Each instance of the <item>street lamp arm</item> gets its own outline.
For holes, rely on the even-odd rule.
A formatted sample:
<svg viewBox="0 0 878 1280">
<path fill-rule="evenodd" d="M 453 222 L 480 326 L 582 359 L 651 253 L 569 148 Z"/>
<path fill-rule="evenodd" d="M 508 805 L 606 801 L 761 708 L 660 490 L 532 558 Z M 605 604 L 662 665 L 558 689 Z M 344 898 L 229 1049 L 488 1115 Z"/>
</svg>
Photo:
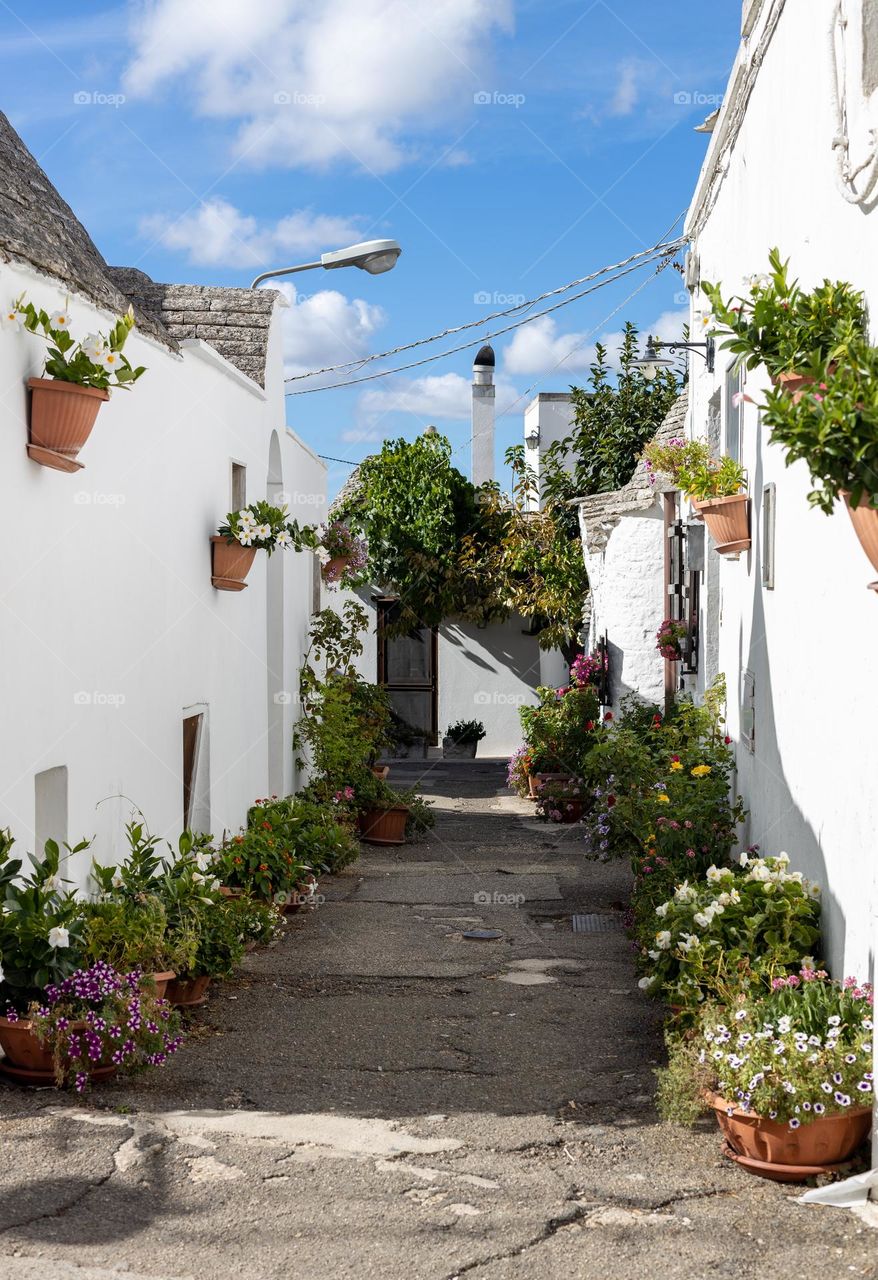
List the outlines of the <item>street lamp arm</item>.
<svg viewBox="0 0 878 1280">
<path fill-rule="evenodd" d="M 322 267 L 323 263 L 319 261 L 267 271 L 260 274 L 251 283 L 250 287 L 254 288 L 263 281 L 267 279 L 300 272 Z"/>
</svg>

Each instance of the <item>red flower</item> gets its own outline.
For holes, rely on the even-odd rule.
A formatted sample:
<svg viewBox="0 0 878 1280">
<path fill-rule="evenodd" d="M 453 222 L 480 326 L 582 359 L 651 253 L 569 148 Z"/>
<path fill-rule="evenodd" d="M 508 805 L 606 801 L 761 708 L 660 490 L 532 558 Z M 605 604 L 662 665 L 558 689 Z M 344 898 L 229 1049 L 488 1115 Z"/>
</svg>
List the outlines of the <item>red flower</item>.
<svg viewBox="0 0 878 1280">
<path fill-rule="evenodd" d="M 653 718 L 653 726 L 661 726 L 662 722 L 661 714 L 655 714 Z"/>
<path fill-rule="evenodd" d="M 587 731 L 592 731 L 594 728 L 594 721 L 590 720 L 585 722 L 585 727 Z"/>
<path fill-rule="evenodd" d="M 613 721 L 614 717 L 613 712 L 609 711 L 605 713 L 603 718 L 605 722 Z"/>
<path fill-rule="evenodd" d="M 679 755 L 675 754 L 671 756 L 671 762 L 673 763 L 677 763 L 681 760 L 680 759 Z"/>
<path fill-rule="evenodd" d="M 724 739 L 725 744 L 730 746 L 732 742 L 732 738 L 728 735 L 726 735 Z"/>
<path fill-rule="evenodd" d="M 265 820 L 262 824 L 262 828 L 266 830 L 271 830 L 271 823 Z"/>
<path fill-rule="evenodd" d="M 616 803 L 616 796 L 611 794 L 606 797 L 606 803 L 608 808 L 614 807 Z"/>
</svg>

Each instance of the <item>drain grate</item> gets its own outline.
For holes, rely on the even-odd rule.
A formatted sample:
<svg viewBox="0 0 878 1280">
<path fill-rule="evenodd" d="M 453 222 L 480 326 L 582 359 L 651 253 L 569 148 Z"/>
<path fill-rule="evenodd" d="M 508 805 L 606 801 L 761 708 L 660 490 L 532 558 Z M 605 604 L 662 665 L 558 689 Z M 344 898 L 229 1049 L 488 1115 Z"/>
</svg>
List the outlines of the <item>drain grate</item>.
<svg viewBox="0 0 878 1280">
<path fill-rule="evenodd" d="M 617 916 L 608 914 L 577 914 L 572 917 L 572 928 L 575 933 L 598 933 L 614 931 L 620 928 L 620 922 Z"/>
</svg>

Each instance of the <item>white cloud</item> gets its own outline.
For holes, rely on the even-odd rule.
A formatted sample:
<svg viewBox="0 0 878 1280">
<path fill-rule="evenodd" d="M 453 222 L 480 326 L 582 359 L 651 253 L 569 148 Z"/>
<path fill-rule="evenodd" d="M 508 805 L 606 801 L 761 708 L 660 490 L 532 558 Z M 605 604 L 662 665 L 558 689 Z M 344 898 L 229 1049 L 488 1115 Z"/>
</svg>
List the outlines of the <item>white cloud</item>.
<svg viewBox="0 0 878 1280">
<path fill-rule="evenodd" d="M 285 296 L 291 305 L 282 312 L 282 322 L 285 374 L 289 376 L 359 358 L 369 353 L 372 337 L 386 321 L 386 315 L 381 307 L 359 299 L 349 299 L 336 290 L 321 290 L 312 294 L 300 294 L 293 284 L 280 282 L 275 285 Z M 322 383 L 341 381 L 345 376 L 343 372 L 321 378 Z M 316 379 L 301 383 L 302 389 L 319 384 Z"/>
<path fill-rule="evenodd" d="M 608 109 L 608 114 L 612 116 L 626 116 L 631 114 L 638 101 L 639 94 L 638 87 L 638 64 L 632 59 L 621 64 L 619 71 L 619 79 Z"/>
<path fill-rule="evenodd" d="M 594 360 L 597 341 L 607 348 L 608 363 L 611 368 L 618 368 L 617 355 L 623 339 L 622 330 L 604 332 L 597 339 L 577 332 L 559 333 L 556 320 L 551 316 L 544 316 L 516 331 L 512 340 L 504 350 L 504 368 L 511 374 L 534 375 L 547 375 L 586 371 Z M 681 337 L 684 325 L 688 319 L 688 310 L 663 312 L 652 324 L 640 330 L 643 338 L 649 333 L 663 340 Z"/>
<path fill-rule="evenodd" d="M 237 0 L 158 0 L 138 9 L 132 30 L 133 54 L 123 82 L 130 97 L 154 95 L 172 80 L 184 80 L 201 114 L 240 121 L 235 152 L 253 165 L 322 166 L 343 159 L 382 173 L 398 166 L 412 153 L 412 136 L 435 127 L 435 120 L 470 110 L 488 67 L 489 40 L 494 31 L 512 29 L 513 0 L 349 0 L 261 0 L 247 4 Z"/>
<path fill-rule="evenodd" d="M 390 379 L 362 393 L 358 403 L 358 419 L 365 424 L 373 423 L 377 418 L 391 412 L 401 412 L 411 414 L 426 424 L 438 420 L 470 421 L 472 409 L 471 379 L 453 371 L 443 374 L 430 374 L 420 377 Z M 497 381 L 496 404 L 498 417 L 503 415 L 510 404 L 517 399 L 517 391 L 513 385 L 501 377 Z"/>
<path fill-rule="evenodd" d="M 504 366 L 510 373 L 527 375 L 547 373 L 557 370 L 576 371 L 587 369 L 594 356 L 594 342 L 581 333 L 559 333 L 557 322 L 552 316 L 543 316 L 517 330 L 504 352 Z"/>
<path fill-rule="evenodd" d="M 141 218 L 140 233 L 159 241 L 169 250 L 186 253 L 188 262 L 199 265 L 262 268 L 283 264 L 280 260 L 288 256 L 316 254 L 324 250 L 341 247 L 359 239 L 362 232 L 361 219 L 316 213 L 308 209 L 296 210 L 272 224 L 261 223 L 253 216 L 244 214 L 226 200 L 216 197 L 203 202 L 196 208 L 175 219 L 171 215 L 153 214 Z"/>
</svg>

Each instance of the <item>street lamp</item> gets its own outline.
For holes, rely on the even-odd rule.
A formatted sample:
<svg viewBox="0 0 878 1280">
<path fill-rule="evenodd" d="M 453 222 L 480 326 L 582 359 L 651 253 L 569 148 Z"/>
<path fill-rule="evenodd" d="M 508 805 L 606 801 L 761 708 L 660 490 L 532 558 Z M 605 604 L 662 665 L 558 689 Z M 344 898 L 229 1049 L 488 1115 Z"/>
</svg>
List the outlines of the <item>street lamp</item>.
<svg viewBox="0 0 878 1280">
<path fill-rule="evenodd" d="M 649 335 L 643 357 L 632 361 L 632 366 L 639 369 L 646 380 L 653 381 L 661 368 L 671 368 L 674 362 L 661 356 L 659 352 L 664 348 L 672 355 L 682 349 L 698 351 L 706 361 L 707 372 L 714 372 L 715 352 L 715 344 L 713 339 L 709 338 L 704 342 L 689 342 L 681 340 L 667 343 Z"/>
<path fill-rule="evenodd" d="M 257 276 L 249 287 L 253 288 L 266 279 L 300 272 L 322 267 L 327 270 L 355 266 L 374 275 L 380 274 L 390 270 L 395 266 L 401 252 L 401 247 L 394 239 L 381 239 L 356 244 L 340 250 L 323 253 L 318 261 L 267 271 Z"/>
</svg>

